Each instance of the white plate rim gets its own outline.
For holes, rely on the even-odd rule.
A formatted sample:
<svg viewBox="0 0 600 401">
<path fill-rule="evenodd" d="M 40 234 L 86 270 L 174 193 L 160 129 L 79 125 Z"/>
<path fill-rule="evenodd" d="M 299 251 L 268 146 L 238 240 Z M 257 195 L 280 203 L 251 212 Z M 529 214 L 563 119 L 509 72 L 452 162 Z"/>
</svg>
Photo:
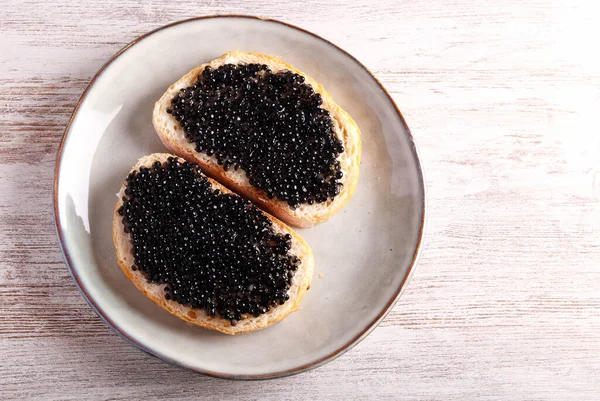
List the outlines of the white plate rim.
<svg viewBox="0 0 600 401">
<path fill-rule="evenodd" d="M 78 289 L 86 301 L 99 317 L 116 333 L 137 348 L 148 354 L 172 365 L 182 367 L 209 376 L 220 378 L 238 380 L 258 380 L 279 378 L 301 373 L 316 368 L 337 358 L 355 346 L 370 334 L 389 313 L 400 297 L 413 274 L 422 249 L 426 218 L 426 187 L 422 164 L 416 144 L 409 128 L 401 112 L 392 97 L 381 83 L 370 70 L 352 55 L 338 46 L 318 35 L 292 24 L 274 19 L 249 15 L 229 14 L 219 14 L 217 15 L 199 16 L 173 22 L 157 28 L 142 35 L 126 45 L 111 57 L 97 72 L 86 87 L 74 108 L 61 140 L 57 153 L 54 176 L 53 207 L 54 221 L 60 248 L 67 268 Z M 253 375 L 224 374 L 194 367 L 169 358 L 156 349 L 152 349 L 138 341 L 112 321 L 108 313 L 102 310 L 89 294 L 79 277 L 66 246 L 60 222 L 58 191 L 63 148 L 78 110 L 87 95 L 106 68 L 125 52 L 149 36 L 177 25 L 209 19 L 222 19 L 234 18 L 259 20 L 268 23 L 280 24 L 307 34 L 325 43 L 343 54 L 367 72 L 384 93 L 396 111 L 401 123 L 404 128 L 410 144 L 422 189 L 420 229 L 412 260 L 407 272 L 399 287 L 376 318 L 367 325 L 360 333 L 347 343 L 333 352 L 312 362 L 284 371 Z"/>
</svg>

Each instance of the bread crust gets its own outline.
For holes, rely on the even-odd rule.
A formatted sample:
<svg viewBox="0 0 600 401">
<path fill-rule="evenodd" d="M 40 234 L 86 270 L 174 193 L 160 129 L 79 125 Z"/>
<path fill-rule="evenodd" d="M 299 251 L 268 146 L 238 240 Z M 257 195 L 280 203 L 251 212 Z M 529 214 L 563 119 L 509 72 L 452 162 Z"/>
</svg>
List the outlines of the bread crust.
<svg viewBox="0 0 600 401">
<path fill-rule="evenodd" d="M 327 220 L 340 211 L 352 196 L 357 186 L 361 153 L 360 130 L 350 115 L 334 102 L 330 94 L 318 83 L 307 75 L 276 57 L 255 53 L 232 51 L 210 62 L 193 69 L 172 85 L 168 89 L 156 103 L 153 112 L 153 125 L 165 147 L 172 153 L 198 164 L 205 173 L 237 193 L 242 195 L 288 224 L 297 227 L 309 227 Z M 194 143 L 188 143 L 181 127 L 175 118 L 166 112 L 172 99 L 180 90 L 193 84 L 200 73 L 208 66 L 215 68 L 227 63 L 252 63 L 265 64 L 274 72 L 285 70 L 301 75 L 305 78 L 305 82 L 313 87 L 314 91 L 320 94 L 323 100 L 322 107 L 329 111 L 334 123 L 334 132 L 343 143 L 345 150 L 339 157 L 344 175 L 340 181 L 343 185 L 341 193 L 326 203 L 303 204 L 294 210 L 287 203 L 276 198 L 270 200 L 265 192 L 250 185 L 244 172 L 231 169 L 227 172 L 217 162 L 215 157 L 196 152 Z"/>
<path fill-rule="evenodd" d="M 301 258 L 301 263 L 293 278 L 292 285 L 288 292 L 290 299 L 283 304 L 273 307 L 270 311 L 255 318 L 251 315 L 243 317 L 236 326 L 232 326 L 229 320 L 217 316 L 213 317 L 207 315 L 204 310 L 191 308 L 170 300 L 166 300 L 164 296 L 164 284 L 149 283 L 139 270 L 135 271 L 131 269 L 134 259 L 132 253 L 132 245 L 130 239 L 130 234 L 125 234 L 122 222 L 122 218 L 118 213 L 118 209 L 122 206 L 125 187 L 125 182 L 118 195 L 118 199 L 114 211 L 112 236 L 116 249 L 117 260 L 125 276 L 147 297 L 153 302 L 174 315 L 192 324 L 231 335 L 251 332 L 265 328 L 282 320 L 291 313 L 299 309 L 298 305 L 310 286 L 314 267 L 314 258 L 311 250 L 307 243 L 296 233 L 282 222 L 266 213 L 265 214 L 273 223 L 273 229 L 278 233 L 288 233 L 292 235 L 292 248 L 289 252 Z M 169 154 L 157 153 L 141 158 L 130 171 L 136 171 L 143 166 L 150 168 L 155 161 L 163 163 L 170 157 L 177 157 Z M 231 193 L 231 191 L 209 178 L 212 185 L 224 193 Z"/>
</svg>

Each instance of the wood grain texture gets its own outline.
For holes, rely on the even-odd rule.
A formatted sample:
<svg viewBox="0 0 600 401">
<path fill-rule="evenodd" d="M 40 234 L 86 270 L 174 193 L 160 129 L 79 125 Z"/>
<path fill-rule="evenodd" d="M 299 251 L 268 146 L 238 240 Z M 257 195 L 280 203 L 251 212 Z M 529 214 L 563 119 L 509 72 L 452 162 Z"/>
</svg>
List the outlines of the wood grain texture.
<svg viewBox="0 0 600 401">
<path fill-rule="evenodd" d="M 600 133 L 597 116 L 600 109 L 600 59 L 596 50 L 600 31 L 598 2 L 434 0 L 360 0 L 244 2 L 206 1 L 59 0 L 55 1 L 4 1 L 0 9 L 0 399 L 102 399 L 106 400 L 195 399 L 380 399 L 591 400 L 600 397 Z M 321 368 L 285 379 L 247 383 L 208 378 L 165 364 L 136 350 L 108 329 L 79 295 L 62 261 L 53 224 L 51 197 L 55 156 L 62 133 L 80 94 L 99 67 L 126 43 L 154 28 L 186 17 L 220 13 L 246 13 L 281 19 L 326 37 L 363 61 L 391 92 L 411 127 L 424 164 L 428 190 L 428 213 L 425 245 L 417 270 L 398 304 L 377 330 L 350 352 Z"/>
</svg>

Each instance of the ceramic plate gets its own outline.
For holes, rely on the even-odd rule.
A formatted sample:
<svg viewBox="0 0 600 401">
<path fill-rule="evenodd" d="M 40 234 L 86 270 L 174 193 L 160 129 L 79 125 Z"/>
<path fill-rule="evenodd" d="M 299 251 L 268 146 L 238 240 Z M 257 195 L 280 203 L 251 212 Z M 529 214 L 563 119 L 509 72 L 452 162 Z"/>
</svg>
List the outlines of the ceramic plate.
<svg viewBox="0 0 600 401">
<path fill-rule="evenodd" d="M 416 149 L 406 123 L 389 95 L 367 69 L 346 52 L 318 36 L 281 22 L 241 16 L 225 16 L 192 19 L 169 25 L 141 37 L 114 56 L 97 74 L 84 93 L 66 130 L 57 160 L 54 198 L 57 229 L 66 262 L 75 281 L 90 304 L 109 326 L 138 347 L 166 361 L 214 376 L 243 379 L 271 378 L 304 371 L 331 360 L 362 340 L 384 317 L 397 300 L 413 268 L 422 238 L 424 219 L 424 184 Z M 111 222 L 117 193 L 131 166 L 143 155 L 165 151 L 151 124 L 152 107 L 169 85 L 193 68 L 232 50 L 258 52 L 278 56 L 320 82 L 355 120 L 362 131 L 362 162 L 358 187 L 353 198 L 342 211 L 329 221 L 309 229 L 298 230 L 312 248 L 315 256 L 315 272 L 311 288 L 301 303 L 301 309 L 280 323 L 258 332 L 237 336 L 230 336 L 189 325 L 166 312 L 146 298 L 125 277 L 117 264 L 111 234 Z"/>
</svg>

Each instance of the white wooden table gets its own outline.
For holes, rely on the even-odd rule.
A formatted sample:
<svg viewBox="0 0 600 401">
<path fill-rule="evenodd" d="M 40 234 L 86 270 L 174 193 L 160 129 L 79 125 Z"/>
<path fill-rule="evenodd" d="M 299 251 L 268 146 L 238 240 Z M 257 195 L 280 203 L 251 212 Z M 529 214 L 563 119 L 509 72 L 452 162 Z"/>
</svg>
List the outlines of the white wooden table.
<svg viewBox="0 0 600 401">
<path fill-rule="evenodd" d="M 0 7 L 0 400 L 33 399 L 254 399 L 293 400 L 402 399 L 587 400 L 600 399 L 600 72 L 598 1 L 442 0 L 321 0 L 245 2 L 183 0 L 25 1 L 2 0 Z M 405 116 L 422 154 L 428 189 L 428 222 L 421 260 L 401 300 L 380 327 L 361 344 L 337 360 L 305 374 L 266 382 L 232 382 L 204 377 L 161 362 L 133 348 L 104 325 L 78 293 L 63 262 L 55 236 L 51 198 L 56 150 L 70 114 L 85 86 L 102 64 L 125 44 L 153 28 L 187 17 L 219 13 L 248 13 L 280 19 L 322 35 L 353 54 L 374 72 L 394 97 Z"/>
</svg>

